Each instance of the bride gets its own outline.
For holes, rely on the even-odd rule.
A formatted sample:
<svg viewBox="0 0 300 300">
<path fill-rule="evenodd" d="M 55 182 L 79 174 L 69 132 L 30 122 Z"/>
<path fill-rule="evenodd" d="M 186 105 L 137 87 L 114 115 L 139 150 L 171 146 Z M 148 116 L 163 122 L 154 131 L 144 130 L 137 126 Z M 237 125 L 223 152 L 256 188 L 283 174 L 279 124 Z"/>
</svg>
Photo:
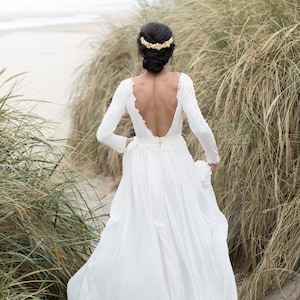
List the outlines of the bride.
<svg viewBox="0 0 300 300">
<path fill-rule="evenodd" d="M 123 175 L 113 200 L 109 220 L 101 235 L 100 241 L 89 259 L 69 281 L 67 290 L 68 300 L 237 300 L 237 295 L 235 280 L 228 253 L 227 240 L 228 222 L 218 208 L 210 180 L 211 173 L 215 171 L 219 157 L 214 137 L 212 132 L 202 115 L 196 99 L 192 80 L 184 73 L 166 71 L 164 67 L 172 56 L 175 45 L 172 32 L 168 26 L 160 23 L 152 22 L 143 25 L 137 37 L 138 51 L 143 60 L 144 73 L 139 76 L 122 81 L 116 90 L 111 103 L 97 131 L 97 139 L 118 152 L 123 153 Z M 205 152 L 206 162 L 202 161 L 194 162 L 181 133 L 184 112 L 187 116 L 189 125 Z M 129 113 L 135 132 L 135 138 L 130 138 L 114 134 L 116 128 L 120 119 L 125 112 Z"/>
</svg>

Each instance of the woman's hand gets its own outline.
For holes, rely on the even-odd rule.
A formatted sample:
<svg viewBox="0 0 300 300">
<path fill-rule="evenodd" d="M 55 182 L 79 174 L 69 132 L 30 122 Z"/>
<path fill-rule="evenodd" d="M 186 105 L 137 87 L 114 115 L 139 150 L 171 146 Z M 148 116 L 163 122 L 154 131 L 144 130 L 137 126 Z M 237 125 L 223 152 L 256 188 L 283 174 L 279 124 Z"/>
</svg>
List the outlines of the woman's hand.
<svg viewBox="0 0 300 300">
<path fill-rule="evenodd" d="M 209 163 L 209 165 L 211 168 L 212 173 L 214 173 L 216 171 L 217 165 L 218 164 L 213 163 Z"/>
<path fill-rule="evenodd" d="M 126 147 L 133 141 L 133 138 L 128 138 L 127 136 Z"/>
</svg>

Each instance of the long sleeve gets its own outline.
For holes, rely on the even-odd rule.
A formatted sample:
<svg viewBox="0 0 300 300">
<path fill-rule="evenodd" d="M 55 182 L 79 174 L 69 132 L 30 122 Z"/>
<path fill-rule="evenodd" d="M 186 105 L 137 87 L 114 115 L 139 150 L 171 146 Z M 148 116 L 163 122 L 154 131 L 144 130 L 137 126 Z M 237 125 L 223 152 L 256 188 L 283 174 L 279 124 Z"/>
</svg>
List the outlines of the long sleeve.
<svg viewBox="0 0 300 300">
<path fill-rule="evenodd" d="M 126 143 L 127 137 L 114 134 L 114 132 L 122 116 L 126 111 L 126 109 L 123 92 L 123 87 L 122 82 L 116 90 L 113 97 L 110 105 L 107 111 L 104 116 L 102 121 L 97 131 L 96 136 L 98 141 L 107 145 L 116 151 L 120 153 L 124 153 L 126 149 Z"/>
<path fill-rule="evenodd" d="M 186 74 L 186 79 L 185 83 L 182 87 L 183 91 L 182 97 L 183 109 L 188 119 L 189 125 L 191 129 L 196 136 L 203 148 L 204 149 L 208 164 L 209 163 L 218 163 L 220 159 L 219 157 L 215 139 L 213 133 L 203 116 L 201 112 L 198 104 L 196 98 L 193 84 L 192 80 Z"/>
</svg>

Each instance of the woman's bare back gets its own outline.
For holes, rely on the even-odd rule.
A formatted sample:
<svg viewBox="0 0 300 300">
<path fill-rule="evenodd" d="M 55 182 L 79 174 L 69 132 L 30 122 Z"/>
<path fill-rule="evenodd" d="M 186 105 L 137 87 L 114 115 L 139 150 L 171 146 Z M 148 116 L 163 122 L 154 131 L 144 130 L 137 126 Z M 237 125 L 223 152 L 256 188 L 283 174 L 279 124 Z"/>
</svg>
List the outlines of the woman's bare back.
<svg viewBox="0 0 300 300">
<path fill-rule="evenodd" d="M 161 73 L 155 75 L 147 72 L 133 79 L 134 87 L 133 85 L 133 90 L 136 100 L 135 105 L 144 120 L 146 125 L 154 136 L 162 137 L 166 135 L 172 125 L 173 118 L 177 107 L 177 94 L 179 78 L 179 73 L 175 72 L 162 71 Z"/>
</svg>

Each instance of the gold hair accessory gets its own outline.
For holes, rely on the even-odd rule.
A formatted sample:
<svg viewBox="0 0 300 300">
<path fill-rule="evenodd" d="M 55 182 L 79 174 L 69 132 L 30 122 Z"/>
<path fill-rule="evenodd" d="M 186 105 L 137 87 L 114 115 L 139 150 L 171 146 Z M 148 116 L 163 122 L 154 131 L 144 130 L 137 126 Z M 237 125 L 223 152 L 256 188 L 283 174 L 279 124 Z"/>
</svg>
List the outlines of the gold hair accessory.
<svg viewBox="0 0 300 300">
<path fill-rule="evenodd" d="M 172 37 L 168 40 L 163 43 L 156 43 L 154 44 L 149 42 L 144 39 L 144 37 L 141 37 L 140 40 L 141 44 L 145 46 L 146 48 L 150 49 L 154 49 L 159 51 L 160 50 L 166 48 L 170 48 L 170 46 L 173 42 L 173 38 Z"/>
</svg>

